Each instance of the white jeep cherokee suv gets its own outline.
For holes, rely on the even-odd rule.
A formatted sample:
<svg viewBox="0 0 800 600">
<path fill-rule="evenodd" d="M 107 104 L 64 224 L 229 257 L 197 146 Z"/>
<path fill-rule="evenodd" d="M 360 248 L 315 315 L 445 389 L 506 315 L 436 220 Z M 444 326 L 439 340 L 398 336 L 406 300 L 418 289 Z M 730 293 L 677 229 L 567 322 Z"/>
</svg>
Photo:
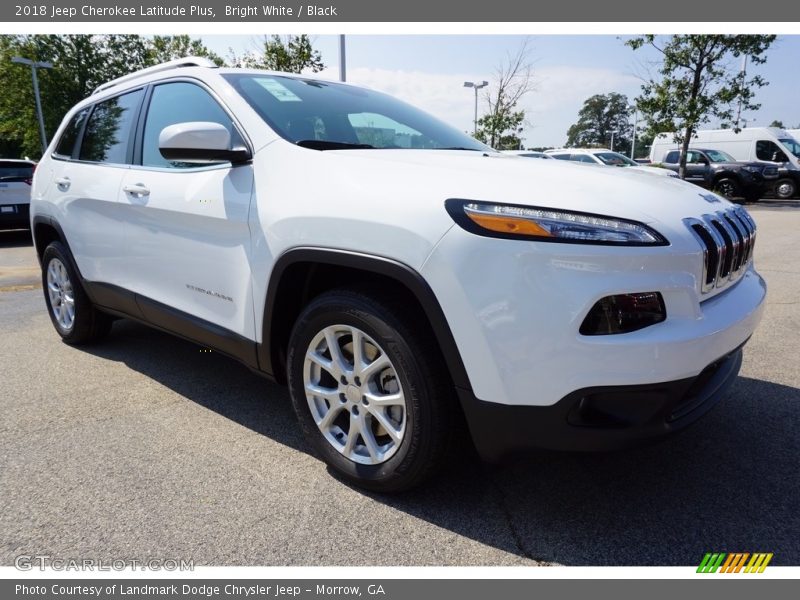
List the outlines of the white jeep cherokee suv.
<svg viewBox="0 0 800 600">
<path fill-rule="evenodd" d="M 31 218 L 48 310 L 57 333 L 69 344 L 94 342 L 109 332 L 113 317 L 130 318 L 219 350 L 271 379 L 287 383 L 303 432 L 320 457 L 345 478 L 373 490 L 395 491 L 415 486 L 444 462 L 463 414 L 476 449 L 491 461 L 527 447 L 587 450 L 620 448 L 675 431 L 696 420 L 721 398 L 738 373 L 744 345 L 761 319 L 766 286 L 752 265 L 756 226 L 745 210 L 685 182 L 604 169 L 587 169 L 562 161 L 533 161 L 500 154 L 430 116 L 389 96 L 349 85 L 288 74 L 214 67 L 204 59 L 188 58 L 147 69 L 105 84 L 69 112 L 35 172 Z"/>
</svg>

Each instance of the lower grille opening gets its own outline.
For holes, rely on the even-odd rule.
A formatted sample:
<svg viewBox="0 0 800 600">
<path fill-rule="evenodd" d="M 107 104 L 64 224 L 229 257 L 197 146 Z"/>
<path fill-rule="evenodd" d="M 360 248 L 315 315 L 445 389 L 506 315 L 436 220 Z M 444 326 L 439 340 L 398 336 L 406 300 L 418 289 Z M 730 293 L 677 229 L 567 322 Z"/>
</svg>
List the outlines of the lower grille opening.
<svg viewBox="0 0 800 600">
<path fill-rule="evenodd" d="M 568 417 L 568 422 L 572 425 L 588 427 L 620 429 L 646 423 L 655 417 L 663 408 L 664 404 L 667 400 L 667 392 L 662 393 L 657 390 L 649 390 L 642 392 L 621 392 L 596 393 L 588 395 L 580 399 L 573 407 Z"/>
</svg>

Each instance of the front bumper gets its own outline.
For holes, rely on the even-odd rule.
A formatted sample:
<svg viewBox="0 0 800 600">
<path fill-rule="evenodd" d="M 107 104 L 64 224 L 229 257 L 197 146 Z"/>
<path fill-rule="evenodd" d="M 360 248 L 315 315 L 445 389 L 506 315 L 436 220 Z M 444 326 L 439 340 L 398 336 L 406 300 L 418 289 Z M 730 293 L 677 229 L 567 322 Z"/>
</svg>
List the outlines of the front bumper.
<svg viewBox="0 0 800 600">
<path fill-rule="evenodd" d="M 531 449 L 582 451 L 618 450 L 655 440 L 682 429 L 697 420 L 722 399 L 737 376 L 742 362 L 742 351 L 740 347 L 705 367 L 697 377 L 646 385 L 606 386 L 577 390 L 550 406 L 511 406 L 478 400 L 469 390 L 457 389 L 476 449 L 485 461 L 496 462 L 508 455 Z"/>
</svg>

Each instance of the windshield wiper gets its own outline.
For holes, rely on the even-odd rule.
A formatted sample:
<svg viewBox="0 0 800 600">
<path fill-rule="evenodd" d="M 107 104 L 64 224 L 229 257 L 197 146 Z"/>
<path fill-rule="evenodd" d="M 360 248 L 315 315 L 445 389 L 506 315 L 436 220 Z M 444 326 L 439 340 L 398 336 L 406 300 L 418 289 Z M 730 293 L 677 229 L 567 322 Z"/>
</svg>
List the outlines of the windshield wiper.
<svg viewBox="0 0 800 600">
<path fill-rule="evenodd" d="M 325 150 L 352 149 L 374 149 L 374 146 L 367 144 L 360 144 L 334 141 L 324 140 L 316 140 L 308 139 L 306 140 L 300 140 L 296 142 L 296 145 L 303 147 L 322 151 Z"/>
<path fill-rule="evenodd" d="M 438 147 L 432 148 L 430 149 L 437 150 L 462 150 L 469 151 L 482 152 L 485 150 L 480 149 L 465 147 L 461 147 L 456 146 L 452 147 Z"/>
</svg>

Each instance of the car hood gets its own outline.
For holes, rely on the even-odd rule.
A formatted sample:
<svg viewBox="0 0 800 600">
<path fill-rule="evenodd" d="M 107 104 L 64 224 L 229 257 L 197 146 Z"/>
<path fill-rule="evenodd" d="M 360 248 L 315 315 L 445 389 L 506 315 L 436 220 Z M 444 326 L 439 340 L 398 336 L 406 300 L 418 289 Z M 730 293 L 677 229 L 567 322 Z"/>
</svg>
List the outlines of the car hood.
<svg viewBox="0 0 800 600">
<path fill-rule="evenodd" d="M 676 178 L 654 176 L 640 169 L 595 167 L 556 160 L 536 160 L 504 154 L 469 151 L 429 150 L 334 150 L 321 152 L 303 150 L 308 156 L 309 167 L 313 156 L 320 169 L 342 179 L 344 185 L 357 183 L 359 189 L 408 199 L 426 197 L 442 202 L 450 198 L 497 202 L 586 212 L 631 219 L 647 223 L 668 223 L 673 226 L 684 218 L 716 211 L 730 204 L 723 198 Z"/>
</svg>

